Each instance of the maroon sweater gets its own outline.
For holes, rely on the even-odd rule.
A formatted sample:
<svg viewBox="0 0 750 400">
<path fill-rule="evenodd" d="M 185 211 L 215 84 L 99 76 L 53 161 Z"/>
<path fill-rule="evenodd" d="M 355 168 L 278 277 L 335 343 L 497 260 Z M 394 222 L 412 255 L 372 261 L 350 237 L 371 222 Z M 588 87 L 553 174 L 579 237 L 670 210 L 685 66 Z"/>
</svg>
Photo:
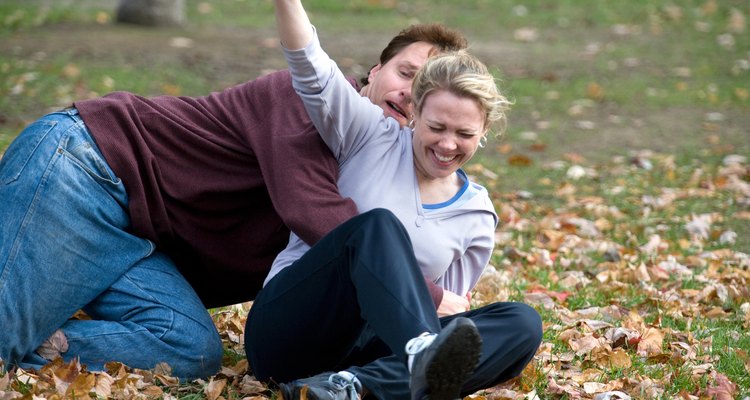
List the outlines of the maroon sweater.
<svg viewBox="0 0 750 400">
<path fill-rule="evenodd" d="M 133 234 L 150 239 L 171 256 L 208 308 L 254 299 L 277 253 L 287 245 L 290 228 L 308 243 L 313 244 L 328 232 L 357 213 L 355 203 L 339 196 L 336 182 L 338 171 L 337 162 L 320 138 L 292 86 L 288 71 L 280 71 L 208 96 L 195 98 L 164 96 L 149 99 L 119 91 L 96 99 L 76 102 L 75 106 L 116 175 L 123 180 L 127 191 Z"/>
<path fill-rule="evenodd" d="M 294 92 L 288 71 L 280 71 L 208 96 L 195 98 L 166 96 L 146 98 L 123 92 L 115 92 L 100 98 L 76 102 L 76 107 L 115 174 L 123 181 L 128 194 L 132 233 L 151 240 L 171 257 L 208 308 L 254 300 L 275 257 L 288 243 L 290 228 L 308 244 L 313 244 L 336 226 L 357 214 L 356 206 L 351 199 L 340 197 L 337 186 L 338 164 L 312 124 L 298 95 Z M 428 281 L 434 304 L 440 304 L 443 290 Z"/>
</svg>

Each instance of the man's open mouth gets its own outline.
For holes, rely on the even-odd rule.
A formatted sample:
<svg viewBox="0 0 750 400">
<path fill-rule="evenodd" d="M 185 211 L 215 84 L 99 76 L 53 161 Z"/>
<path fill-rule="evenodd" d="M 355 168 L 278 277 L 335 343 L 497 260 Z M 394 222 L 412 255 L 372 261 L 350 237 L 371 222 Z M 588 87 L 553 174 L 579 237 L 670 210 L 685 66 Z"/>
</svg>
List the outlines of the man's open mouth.
<svg viewBox="0 0 750 400">
<path fill-rule="evenodd" d="M 389 101 L 387 101 L 388 106 L 401 115 L 406 119 L 408 119 L 408 118 L 405 111 L 397 104 Z"/>
</svg>

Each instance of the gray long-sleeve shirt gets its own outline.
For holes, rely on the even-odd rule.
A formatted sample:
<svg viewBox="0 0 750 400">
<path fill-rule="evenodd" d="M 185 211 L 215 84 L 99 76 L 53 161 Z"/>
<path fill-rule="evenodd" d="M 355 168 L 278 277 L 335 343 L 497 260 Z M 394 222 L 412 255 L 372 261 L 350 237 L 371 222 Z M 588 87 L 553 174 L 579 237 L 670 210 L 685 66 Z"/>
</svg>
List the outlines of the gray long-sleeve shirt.
<svg viewBox="0 0 750 400">
<path fill-rule="evenodd" d="M 498 219 L 486 189 L 468 180 L 455 200 L 426 212 L 422 204 L 414 166 L 411 129 L 401 127 L 394 119 L 384 117 L 380 108 L 361 96 L 352 88 L 336 65 L 321 48 L 316 35 L 305 49 L 285 52 L 293 79 L 293 83 L 318 131 L 339 162 L 340 172 L 338 183 L 340 193 L 353 199 L 361 212 L 377 208 L 386 208 L 393 212 L 404 225 L 411 238 L 419 265 L 425 277 L 445 289 L 463 296 L 474 287 L 489 260 L 494 246 L 494 233 Z M 275 260 L 266 282 L 301 256 L 310 247 L 292 232 L 289 245 Z M 460 170 L 460 177 L 468 179 Z"/>
</svg>

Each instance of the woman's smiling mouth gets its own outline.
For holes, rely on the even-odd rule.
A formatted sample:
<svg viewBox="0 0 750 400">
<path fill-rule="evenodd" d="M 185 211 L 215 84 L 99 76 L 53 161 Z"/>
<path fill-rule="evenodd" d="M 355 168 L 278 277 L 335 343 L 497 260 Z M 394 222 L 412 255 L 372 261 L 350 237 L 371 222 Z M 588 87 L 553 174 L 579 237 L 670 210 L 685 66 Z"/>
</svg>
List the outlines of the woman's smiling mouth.
<svg viewBox="0 0 750 400">
<path fill-rule="evenodd" d="M 445 156 L 441 155 L 433 150 L 432 152 L 436 159 L 441 163 L 447 164 L 450 163 L 457 158 L 457 155 L 449 156 Z"/>
</svg>

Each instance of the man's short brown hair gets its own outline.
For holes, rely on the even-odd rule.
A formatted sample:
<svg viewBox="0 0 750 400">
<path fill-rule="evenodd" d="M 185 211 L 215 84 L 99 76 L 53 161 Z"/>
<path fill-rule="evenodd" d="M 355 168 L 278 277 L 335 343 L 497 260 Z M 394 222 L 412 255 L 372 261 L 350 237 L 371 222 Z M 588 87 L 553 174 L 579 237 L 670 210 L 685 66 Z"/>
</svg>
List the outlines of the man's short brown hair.
<svg viewBox="0 0 750 400">
<path fill-rule="evenodd" d="M 379 63 L 384 65 L 404 49 L 410 45 L 417 42 L 425 42 L 433 45 L 433 53 L 441 53 L 460 50 L 468 47 L 468 42 L 462 33 L 456 30 L 437 23 L 429 23 L 425 24 L 418 24 L 412 25 L 404 29 L 395 36 L 391 40 L 381 53 Z M 363 85 L 367 85 L 369 83 L 367 75 L 360 80 Z"/>
</svg>

